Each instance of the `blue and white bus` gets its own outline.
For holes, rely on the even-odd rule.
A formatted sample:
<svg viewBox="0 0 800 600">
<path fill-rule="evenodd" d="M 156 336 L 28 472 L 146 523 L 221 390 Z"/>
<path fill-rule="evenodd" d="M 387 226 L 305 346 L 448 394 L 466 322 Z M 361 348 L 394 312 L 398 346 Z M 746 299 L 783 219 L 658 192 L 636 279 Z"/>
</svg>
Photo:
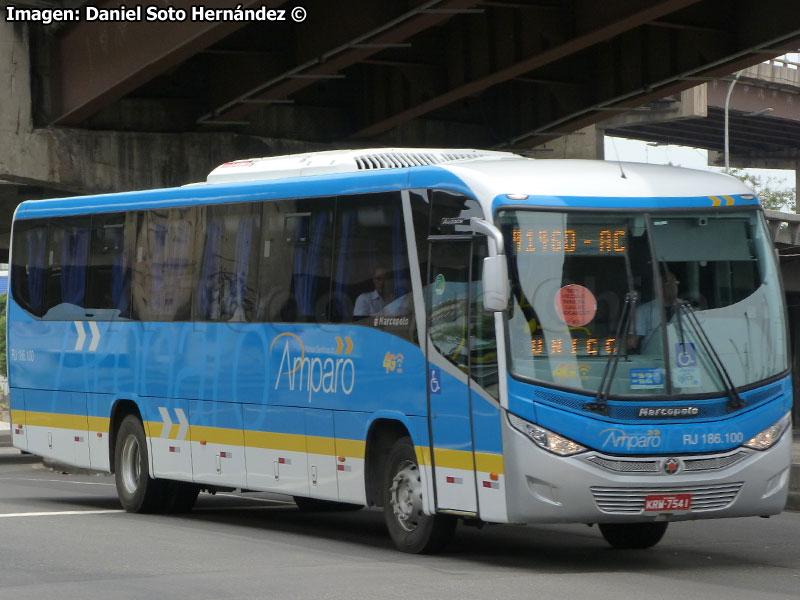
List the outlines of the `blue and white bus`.
<svg viewBox="0 0 800 600">
<path fill-rule="evenodd" d="M 740 181 L 724 175 L 643 164 L 528 159 L 509 153 L 468 150 L 379 149 L 326 152 L 238 161 L 215 168 L 205 183 L 170 189 L 25 202 L 15 212 L 7 335 L 14 446 L 73 465 L 114 473 L 120 501 L 128 512 L 188 511 L 202 490 L 239 489 L 287 494 L 303 509 L 383 507 L 387 527 L 397 547 L 408 552 L 434 551 L 448 541 L 457 523 L 594 523 L 613 547 L 644 548 L 658 543 L 671 520 L 777 515 L 786 503 L 789 473 L 791 388 L 785 310 L 775 257 L 758 200 Z"/>
</svg>

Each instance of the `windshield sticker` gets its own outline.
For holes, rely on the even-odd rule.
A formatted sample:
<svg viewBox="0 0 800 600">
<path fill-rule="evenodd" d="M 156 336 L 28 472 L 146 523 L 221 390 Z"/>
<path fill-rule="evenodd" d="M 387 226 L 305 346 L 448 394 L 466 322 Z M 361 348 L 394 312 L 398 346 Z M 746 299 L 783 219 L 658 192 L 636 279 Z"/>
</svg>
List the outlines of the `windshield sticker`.
<svg viewBox="0 0 800 600">
<path fill-rule="evenodd" d="M 553 372 L 553 376 L 561 382 L 565 379 L 574 379 L 579 376 L 582 381 L 588 379 L 591 369 L 591 365 L 586 363 L 581 363 L 577 365 L 562 363 L 560 363 Z"/>
<path fill-rule="evenodd" d="M 697 367 L 697 357 L 694 343 L 675 343 L 675 360 L 678 367 Z"/>
<path fill-rule="evenodd" d="M 444 294 L 446 284 L 444 275 L 440 273 L 436 277 L 434 281 L 434 290 L 437 296 L 440 296 Z"/>
<path fill-rule="evenodd" d="M 664 372 L 664 368 L 632 368 L 630 371 L 630 385 L 631 389 L 663 389 L 665 381 Z"/>
<path fill-rule="evenodd" d="M 672 370 L 672 378 L 674 387 L 689 388 L 698 388 L 702 386 L 701 376 L 699 367 L 679 367 Z"/>
<path fill-rule="evenodd" d="M 561 288 L 557 293 L 555 299 L 555 307 L 558 315 L 568 326 L 578 327 L 586 325 L 594 319 L 597 308 L 597 302 L 595 297 L 589 289 L 580 285 L 571 284 Z"/>
</svg>

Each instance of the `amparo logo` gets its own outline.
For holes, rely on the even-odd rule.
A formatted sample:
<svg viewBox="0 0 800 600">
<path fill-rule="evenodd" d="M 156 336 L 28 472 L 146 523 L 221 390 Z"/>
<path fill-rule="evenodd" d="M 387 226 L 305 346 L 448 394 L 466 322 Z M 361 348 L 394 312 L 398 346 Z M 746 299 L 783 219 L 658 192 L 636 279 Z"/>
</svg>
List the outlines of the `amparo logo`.
<svg viewBox="0 0 800 600">
<path fill-rule="evenodd" d="M 602 447 L 606 448 L 623 449 L 627 450 L 638 449 L 655 449 L 660 447 L 662 440 L 659 430 L 648 430 L 647 433 L 628 433 L 619 429 L 605 429 L 599 433 L 602 439 Z"/>
<path fill-rule="evenodd" d="M 328 394 L 341 392 L 348 395 L 353 391 L 355 380 L 355 370 L 353 360 L 345 356 L 326 357 L 307 355 L 303 341 L 296 334 L 286 332 L 275 337 L 270 346 L 271 357 L 276 344 L 281 355 L 275 383 L 275 390 L 283 388 L 293 392 L 308 392 L 308 402 L 311 402 L 313 394 L 318 393 Z M 339 348 L 332 352 L 338 353 L 342 351 L 342 345 L 339 338 L 337 338 Z"/>
</svg>

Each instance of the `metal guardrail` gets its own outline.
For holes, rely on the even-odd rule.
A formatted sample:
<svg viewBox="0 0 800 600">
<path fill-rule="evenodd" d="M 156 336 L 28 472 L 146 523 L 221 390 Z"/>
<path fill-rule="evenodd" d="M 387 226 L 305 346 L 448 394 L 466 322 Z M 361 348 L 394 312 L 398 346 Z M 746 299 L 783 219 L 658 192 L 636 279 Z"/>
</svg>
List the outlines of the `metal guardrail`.
<svg viewBox="0 0 800 600">
<path fill-rule="evenodd" d="M 791 68 L 800 68 L 800 62 L 793 61 L 786 58 L 786 56 L 781 56 L 783 57 L 778 57 L 764 62 L 766 62 L 773 66 L 777 66 Z M 800 53 L 800 50 L 797 51 Z"/>
</svg>

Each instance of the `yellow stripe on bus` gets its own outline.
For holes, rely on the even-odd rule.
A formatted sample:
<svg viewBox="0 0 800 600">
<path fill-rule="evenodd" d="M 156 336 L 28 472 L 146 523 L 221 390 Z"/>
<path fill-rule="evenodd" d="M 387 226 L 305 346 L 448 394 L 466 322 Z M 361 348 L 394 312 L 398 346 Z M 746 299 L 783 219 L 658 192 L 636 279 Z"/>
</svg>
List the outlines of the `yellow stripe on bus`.
<svg viewBox="0 0 800 600">
<path fill-rule="evenodd" d="M 99 432 L 108 433 L 110 426 L 110 419 L 105 417 L 95 417 L 91 416 L 87 418 L 88 422 L 88 430 L 92 432 Z"/>
<path fill-rule="evenodd" d="M 329 437 L 254 431 L 200 426 L 190 426 L 185 440 L 196 442 L 205 441 L 209 443 L 306 453 L 330 456 L 342 456 L 361 459 L 365 457 L 366 443 L 360 440 L 338 439 Z M 12 423 L 35 426 L 109 433 L 110 419 L 103 417 L 94 417 L 13 410 L 11 414 Z M 473 470 L 473 453 L 469 451 L 435 448 L 436 465 L 441 467 L 469 471 Z M 500 474 L 504 473 L 503 454 L 475 452 L 474 462 L 478 472 L 491 472 Z M 144 426 L 147 437 L 161 437 L 164 423 L 145 421 Z M 427 446 L 416 446 L 415 451 L 420 465 L 431 465 L 430 450 Z M 180 428 L 180 424 L 173 424 L 169 433 L 169 439 L 176 439 Z"/>
<path fill-rule="evenodd" d="M 503 454 L 485 453 L 478 452 L 476 455 L 476 471 L 483 472 L 503 474 L 504 472 Z"/>
<path fill-rule="evenodd" d="M 194 442 L 204 442 L 222 445 L 230 445 L 241 446 L 245 443 L 242 430 L 220 428 L 201 426 L 190 426 L 190 432 L 187 438 Z"/>
<path fill-rule="evenodd" d="M 290 434 L 253 431 L 245 430 L 245 445 L 248 447 L 299 452 L 306 452 L 306 436 L 297 434 Z"/>
<path fill-rule="evenodd" d="M 366 442 L 358 440 L 344 439 L 336 439 L 335 442 L 336 454 L 342 456 L 363 459 L 365 455 Z"/>
<path fill-rule="evenodd" d="M 336 455 L 335 439 L 333 438 L 314 436 L 307 436 L 306 441 L 307 453 L 312 454 L 334 456 Z"/>
<path fill-rule="evenodd" d="M 144 423 L 145 435 L 148 437 L 154 437 L 156 438 L 161 437 L 162 431 L 164 427 L 164 422 L 157 422 L 145 421 Z"/>
<path fill-rule="evenodd" d="M 46 413 L 26 411 L 25 418 L 25 424 L 28 426 L 34 426 L 64 429 L 83 430 L 88 430 L 87 416 L 50 413 Z"/>
<path fill-rule="evenodd" d="M 473 471 L 473 461 L 472 452 L 468 451 L 454 450 L 435 448 L 436 467 Z M 477 472 L 486 472 L 504 474 L 503 454 L 475 452 L 475 464 Z M 418 463 L 422 465 L 431 465 L 429 447 L 415 446 Z"/>
</svg>

